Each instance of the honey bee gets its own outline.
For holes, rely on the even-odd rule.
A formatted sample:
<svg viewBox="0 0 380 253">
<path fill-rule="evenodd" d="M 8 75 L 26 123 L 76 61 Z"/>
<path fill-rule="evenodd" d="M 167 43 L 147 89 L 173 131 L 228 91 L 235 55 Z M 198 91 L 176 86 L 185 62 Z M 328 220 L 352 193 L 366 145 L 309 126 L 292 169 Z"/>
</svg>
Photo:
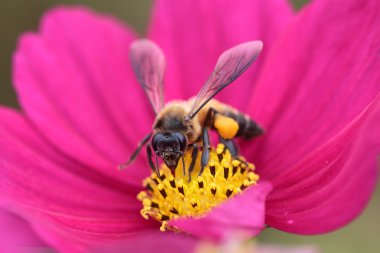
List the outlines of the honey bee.
<svg viewBox="0 0 380 253">
<path fill-rule="evenodd" d="M 236 137 L 241 137 L 247 139 L 260 135 L 264 132 L 261 127 L 248 116 L 234 108 L 212 98 L 237 78 L 253 63 L 261 51 L 262 47 L 262 41 L 252 41 L 240 44 L 222 53 L 218 60 L 214 70 L 195 98 L 185 101 L 174 101 L 164 105 L 164 97 L 163 80 L 166 64 L 164 55 L 160 48 L 152 41 L 144 39 L 133 42 L 130 49 L 130 58 L 133 69 L 138 81 L 146 93 L 156 115 L 153 126 L 153 130 L 139 143 L 137 148 L 128 161 L 118 168 L 126 167 L 136 158 L 145 144 L 150 168 L 159 175 L 158 156 L 173 171 L 177 166 L 180 159 L 182 158 L 184 173 L 186 173 L 184 158 L 185 151 L 192 149 L 192 159 L 188 169 L 189 179 L 197 158 L 199 149 L 202 149 L 200 176 L 209 160 L 211 146 L 208 129 L 216 130 L 220 140 L 230 151 L 232 156 L 238 156 L 237 148 L 232 139 Z M 152 154 L 155 154 L 155 162 L 153 162 Z"/>
</svg>

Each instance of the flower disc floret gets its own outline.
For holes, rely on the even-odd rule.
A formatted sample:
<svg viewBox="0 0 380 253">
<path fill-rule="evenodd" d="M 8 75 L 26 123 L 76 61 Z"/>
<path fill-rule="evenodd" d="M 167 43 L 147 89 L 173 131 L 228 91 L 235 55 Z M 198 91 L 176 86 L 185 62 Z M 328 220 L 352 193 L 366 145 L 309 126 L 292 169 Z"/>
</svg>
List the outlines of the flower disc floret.
<svg viewBox="0 0 380 253">
<path fill-rule="evenodd" d="M 191 181 L 188 174 L 184 175 L 181 162 L 175 170 L 174 175 L 164 163 L 160 169 L 160 176 L 154 173 L 144 180 L 144 185 L 147 189 L 138 194 L 138 199 L 142 201 L 143 207 L 140 214 L 146 219 L 152 217 L 162 223 L 161 230 L 164 231 L 168 227 L 168 221 L 174 219 L 196 217 L 201 217 L 208 213 L 211 209 L 238 194 L 248 187 L 257 183 L 259 176 L 254 173 L 255 166 L 248 162 L 242 157 L 232 157 L 228 149 L 222 144 L 218 144 L 216 148 L 211 148 L 209 161 L 202 174 L 198 176 L 200 169 L 200 154 L 197 159 L 195 168 L 191 175 Z M 186 169 L 190 166 L 191 160 L 191 152 L 187 151 L 184 156 Z"/>
</svg>

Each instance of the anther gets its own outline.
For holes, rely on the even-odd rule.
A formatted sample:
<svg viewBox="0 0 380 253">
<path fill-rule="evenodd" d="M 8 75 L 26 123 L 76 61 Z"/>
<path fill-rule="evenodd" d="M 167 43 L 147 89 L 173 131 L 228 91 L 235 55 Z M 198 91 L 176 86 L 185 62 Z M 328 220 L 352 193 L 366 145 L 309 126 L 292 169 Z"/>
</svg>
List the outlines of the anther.
<svg viewBox="0 0 380 253">
<path fill-rule="evenodd" d="M 167 194 L 165 190 L 163 185 L 161 184 L 160 183 L 157 187 L 157 188 L 163 197 L 166 198 L 167 196 Z"/>
<path fill-rule="evenodd" d="M 224 178 L 227 179 L 228 179 L 229 172 L 229 168 L 228 167 L 224 167 Z"/>
<path fill-rule="evenodd" d="M 153 192 L 153 189 L 149 183 L 147 183 L 146 186 L 147 190 L 151 192 Z"/>
<path fill-rule="evenodd" d="M 152 201 L 150 205 L 152 208 L 159 208 L 159 207 L 158 203 Z"/>
<path fill-rule="evenodd" d="M 235 175 L 238 169 L 238 167 L 233 166 L 232 173 L 232 175 Z"/>
<path fill-rule="evenodd" d="M 182 185 L 181 187 L 179 187 L 177 188 L 179 193 L 182 193 L 180 194 L 184 195 L 184 190 Z"/>
<path fill-rule="evenodd" d="M 165 221 L 169 220 L 170 217 L 166 215 L 164 215 L 160 213 L 159 212 L 158 217 L 161 221 Z"/>
<path fill-rule="evenodd" d="M 210 188 L 211 193 L 215 196 L 215 195 L 217 191 L 217 186 L 213 183 Z"/>
<path fill-rule="evenodd" d="M 226 196 L 229 197 L 232 195 L 233 191 L 234 190 L 227 189 L 226 192 Z"/>
<path fill-rule="evenodd" d="M 246 178 L 243 182 L 243 183 L 240 187 L 241 190 L 243 190 L 247 188 L 250 184 L 249 180 L 247 179 Z"/>
<path fill-rule="evenodd" d="M 213 175 L 211 176 L 215 176 L 216 170 L 215 166 L 213 165 L 211 166 L 210 167 L 210 173 Z"/>
</svg>

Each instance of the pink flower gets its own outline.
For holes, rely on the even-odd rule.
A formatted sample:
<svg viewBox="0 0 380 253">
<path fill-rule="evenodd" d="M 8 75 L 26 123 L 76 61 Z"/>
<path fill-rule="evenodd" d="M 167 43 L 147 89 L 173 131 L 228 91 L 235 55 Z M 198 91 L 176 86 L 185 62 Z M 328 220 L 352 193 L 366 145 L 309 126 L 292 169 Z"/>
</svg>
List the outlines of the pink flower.
<svg viewBox="0 0 380 253">
<path fill-rule="evenodd" d="M 295 15 L 284 0 L 260 1 L 175 1 L 161 0 L 156 3 L 148 36 L 162 48 L 167 58 L 166 87 L 167 100 L 188 98 L 195 95 L 212 70 L 217 58 L 222 51 L 239 43 L 256 39 L 264 40 L 264 51 L 255 65 L 217 98 L 247 113 L 264 126 L 266 134 L 257 140 L 241 143 L 243 155 L 255 163 L 262 182 L 258 186 L 249 188 L 241 195 L 218 207 L 205 217 L 197 220 L 178 220 L 173 224 L 189 233 L 204 238 L 219 239 L 226 233 L 242 227 L 252 236 L 260 232 L 266 224 L 284 231 L 300 234 L 318 234 L 340 228 L 358 215 L 369 200 L 377 179 L 376 159 L 380 151 L 380 74 L 378 70 L 380 66 L 380 10 L 378 0 L 336 2 L 317 0 Z M 129 45 L 136 37 L 131 30 L 110 17 L 97 14 L 83 8 L 56 8 L 44 16 L 38 33 L 26 33 L 20 40 L 13 60 L 14 82 L 22 108 L 20 112 L 4 107 L 0 108 L 0 164 L 1 172 L 0 183 L 1 205 L 3 209 L 16 214 L 28 222 L 37 236 L 25 236 L 26 241 L 40 238 L 48 244 L 62 252 L 80 252 L 106 242 L 129 240 L 151 233 L 158 233 L 158 222 L 144 220 L 140 215 L 141 204 L 135 196 L 142 189 L 141 182 L 149 173 L 145 155 L 141 155 L 131 168 L 120 174 L 115 167 L 127 158 L 141 138 L 149 132 L 153 119 L 153 113 L 145 96 L 132 73 L 128 58 Z"/>
</svg>

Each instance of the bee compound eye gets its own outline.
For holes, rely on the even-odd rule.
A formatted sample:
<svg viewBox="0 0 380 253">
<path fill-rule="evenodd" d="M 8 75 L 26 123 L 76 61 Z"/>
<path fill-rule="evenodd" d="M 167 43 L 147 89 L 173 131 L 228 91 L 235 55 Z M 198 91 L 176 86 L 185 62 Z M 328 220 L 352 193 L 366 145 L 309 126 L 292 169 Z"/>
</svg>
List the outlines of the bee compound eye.
<svg viewBox="0 0 380 253">
<path fill-rule="evenodd" d="M 179 143 L 180 149 L 183 153 L 185 151 L 187 144 L 187 140 L 185 136 L 186 135 L 184 135 L 181 133 L 176 133 L 176 136 Z"/>
</svg>

